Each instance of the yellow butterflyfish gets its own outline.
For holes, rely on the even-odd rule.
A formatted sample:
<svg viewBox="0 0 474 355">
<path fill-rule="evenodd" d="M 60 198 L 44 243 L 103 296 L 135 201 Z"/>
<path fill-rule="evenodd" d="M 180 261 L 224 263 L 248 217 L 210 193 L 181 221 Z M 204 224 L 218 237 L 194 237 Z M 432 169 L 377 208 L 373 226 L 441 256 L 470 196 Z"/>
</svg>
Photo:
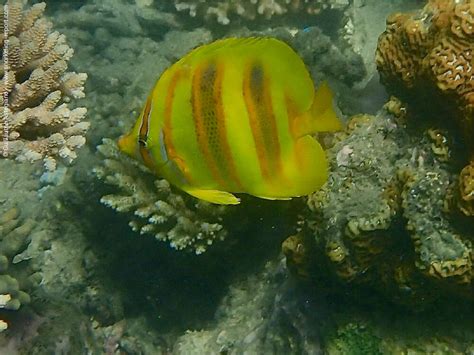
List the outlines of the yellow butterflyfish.
<svg viewBox="0 0 474 355">
<path fill-rule="evenodd" d="M 321 84 L 316 93 L 308 71 L 300 57 L 285 42 L 272 38 L 252 38 L 223 39 L 194 49 L 166 70 L 158 80 L 130 133 L 120 138 L 118 144 L 122 151 L 140 160 L 155 173 L 189 194 L 203 200 L 219 204 L 238 204 L 240 200 L 232 193 L 245 193 L 267 199 L 288 199 L 309 194 L 320 188 L 327 180 L 327 163 L 324 151 L 312 134 L 321 131 L 332 131 L 340 129 L 341 125 L 332 106 L 332 93 L 326 83 Z"/>
</svg>

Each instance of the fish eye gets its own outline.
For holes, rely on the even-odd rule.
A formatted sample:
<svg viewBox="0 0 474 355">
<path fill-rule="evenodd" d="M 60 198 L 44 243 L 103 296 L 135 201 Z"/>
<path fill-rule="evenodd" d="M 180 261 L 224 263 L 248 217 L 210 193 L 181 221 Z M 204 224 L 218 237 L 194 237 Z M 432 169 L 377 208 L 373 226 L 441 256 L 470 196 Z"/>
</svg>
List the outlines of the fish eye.
<svg viewBox="0 0 474 355">
<path fill-rule="evenodd" d="M 138 141 L 139 145 L 142 147 L 146 148 L 147 144 L 146 139 L 144 138 L 139 138 Z"/>
</svg>

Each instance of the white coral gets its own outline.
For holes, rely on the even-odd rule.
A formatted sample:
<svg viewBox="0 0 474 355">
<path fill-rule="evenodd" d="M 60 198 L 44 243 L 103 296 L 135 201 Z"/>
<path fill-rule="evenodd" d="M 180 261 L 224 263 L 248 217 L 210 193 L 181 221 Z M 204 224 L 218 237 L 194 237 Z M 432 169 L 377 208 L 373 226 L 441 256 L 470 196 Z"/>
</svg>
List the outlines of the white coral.
<svg viewBox="0 0 474 355">
<path fill-rule="evenodd" d="M 349 5 L 349 0 L 248 0 L 244 1 L 238 0 L 211 0 L 207 1 L 199 0 L 174 0 L 176 11 L 187 11 L 191 17 L 196 17 L 200 16 L 206 19 L 215 18 L 219 24 L 228 25 L 230 22 L 230 17 L 234 15 L 247 19 L 252 20 L 258 17 L 262 17 L 268 19 L 274 16 L 279 16 L 290 12 L 295 13 L 299 12 L 313 15 L 318 14 L 321 10 L 334 8 L 343 9 Z"/>
<path fill-rule="evenodd" d="M 169 242 L 170 246 L 179 250 L 192 250 L 197 254 L 203 253 L 209 245 L 226 237 L 228 231 L 223 227 L 221 219 L 226 210 L 224 206 L 215 206 L 202 202 L 198 202 L 193 198 L 176 193 L 166 180 L 158 179 L 153 182 L 153 178 L 143 166 L 119 152 L 115 142 L 109 139 L 104 139 L 102 144 L 98 146 L 98 150 L 104 159 L 102 166 L 96 167 L 94 171 L 98 178 L 119 189 L 118 193 L 102 196 L 101 202 L 119 212 L 131 212 L 129 225 L 135 231 L 141 234 L 151 234 L 161 241 Z"/>
<path fill-rule="evenodd" d="M 8 11 L 8 27 L 4 22 L 3 15 L 0 21 L 0 28 L 8 32 L 8 41 L 0 40 L 4 61 L 0 68 L 3 82 L 0 86 L 4 94 L 0 99 L 4 109 L 0 111 L 0 131 L 5 132 L 2 136 L 4 147 L 4 157 L 10 157 L 22 161 L 33 161 L 45 159 L 45 167 L 50 170 L 55 168 L 57 164 L 51 161 L 60 158 L 66 163 L 72 162 L 76 157 L 76 150 L 85 144 L 85 134 L 89 127 L 89 123 L 83 121 L 88 111 L 82 107 L 71 110 L 67 103 L 72 99 L 84 98 L 84 83 L 87 78 L 85 73 L 67 72 L 68 62 L 75 51 L 67 45 L 65 36 L 57 32 L 51 32 L 52 23 L 42 16 L 45 9 L 45 3 L 35 4 L 25 11 L 21 0 L 9 0 L 5 7 Z"/>
</svg>

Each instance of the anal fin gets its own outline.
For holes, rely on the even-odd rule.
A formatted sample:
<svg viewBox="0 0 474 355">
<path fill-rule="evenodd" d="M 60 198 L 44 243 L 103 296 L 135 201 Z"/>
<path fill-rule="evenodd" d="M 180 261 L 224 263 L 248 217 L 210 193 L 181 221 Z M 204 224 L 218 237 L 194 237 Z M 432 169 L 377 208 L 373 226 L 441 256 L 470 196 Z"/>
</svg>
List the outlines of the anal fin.
<svg viewBox="0 0 474 355">
<path fill-rule="evenodd" d="M 184 189 L 185 192 L 199 199 L 216 204 L 227 205 L 235 205 L 240 203 L 240 199 L 239 199 L 231 193 L 223 191 L 217 190 L 207 190 L 195 189 L 191 188 L 189 189 Z"/>
<path fill-rule="evenodd" d="M 291 197 L 274 197 L 266 196 L 254 195 L 257 197 L 262 199 L 271 200 L 290 200 L 293 198 Z"/>
</svg>

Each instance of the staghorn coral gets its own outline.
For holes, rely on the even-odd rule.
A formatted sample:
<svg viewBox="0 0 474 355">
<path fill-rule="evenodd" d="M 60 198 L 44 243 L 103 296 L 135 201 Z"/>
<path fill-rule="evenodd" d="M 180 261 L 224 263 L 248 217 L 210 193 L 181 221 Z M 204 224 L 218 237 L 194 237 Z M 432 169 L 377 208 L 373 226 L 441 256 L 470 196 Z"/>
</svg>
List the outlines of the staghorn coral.
<svg viewBox="0 0 474 355">
<path fill-rule="evenodd" d="M 19 210 L 16 208 L 12 208 L 0 215 L 0 310 L 17 310 L 23 305 L 30 302 L 30 296 L 22 290 L 27 286 L 28 281 L 18 268 L 18 264 L 23 261 L 21 254 L 26 248 L 30 242 L 29 236 L 34 224 L 32 220 L 29 219 L 22 221 L 19 216 Z M 8 326 L 6 321 L 0 319 L 0 331 L 5 330 Z"/>
<path fill-rule="evenodd" d="M 250 20 L 260 17 L 267 19 L 289 13 L 303 12 L 311 15 L 318 14 L 322 11 L 328 9 L 345 9 L 349 4 L 349 0 L 307 0 L 303 1 L 297 0 L 253 0 L 244 2 L 237 0 L 217 0 L 209 1 L 195 0 L 191 1 L 175 0 L 175 8 L 179 11 L 187 11 L 191 17 L 200 17 L 205 19 L 214 18 L 222 25 L 227 25 L 231 22 L 230 18 L 237 16 Z"/>
<path fill-rule="evenodd" d="M 194 250 L 196 254 L 201 254 L 214 242 L 225 238 L 227 232 L 222 223 L 222 218 L 226 211 L 225 206 L 215 206 L 183 195 L 175 192 L 166 180 L 160 179 L 154 181 L 147 169 L 138 163 L 123 155 L 112 140 L 104 139 L 102 145 L 98 145 L 98 151 L 104 158 L 103 165 L 94 169 L 96 176 L 110 185 L 117 186 L 120 190 L 119 194 L 106 195 L 101 198 L 102 203 L 120 212 L 132 212 L 133 216 L 129 224 L 133 230 L 143 234 L 153 234 L 158 240 L 170 242 L 171 247 L 180 250 L 185 249 Z"/>
<path fill-rule="evenodd" d="M 4 109 L 0 113 L 0 130 L 2 130 L 3 156 L 12 157 L 20 161 L 33 161 L 44 159 L 47 170 L 54 170 L 57 163 L 56 159 L 61 158 L 64 162 L 69 163 L 76 158 L 76 150 L 85 143 L 85 134 L 89 126 L 88 122 L 83 121 L 87 111 L 84 107 L 70 109 L 68 103 L 71 98 L 77 99 L 84 97 L 83 86 L 87 77 L 85 73 L 67 72 L 68 62 L 73 54 L 73 49 L 67 45 L 65 36 L 51 30 L 52 23 L 43 16 L 46 4 L 39 3 L 24 11 L 21 1 L 9 0 L 6 5 L 0 21 L 0 30 L 8 34 L 8 39 L 1 38 L 2 60 L 0 71 L 3 82 L 0 86 L 3 94 L 1 99 Z"/>
<path fill-rule="evenodd" d="M 352 118 L 346 132 L 328 152 L 331 159 L 333 172 L 324 188 L 309 197 L 308 202 L 312 215 L 308 217 L 306 223 L 319 249 L 324 250 L 330 267 L 340 279 L 357 284 L 369 284 L 398 302 L 420 304 L 445 294 L 467 295 L 472 300 L 474 281 L 472 231 L 461 228 L 450 214 L 445 213 L 445 201 L 449 194 L 450 186 L 456 178 L 449 163 L 439 159 L 432 149 L 432 140 L 421 132 L 409 132 L 397 123 L 397 119 L 383 110 L 376 117 L 363 115 Z M 397 106 L 392 102 L 388 107 Z"/>
<path fill-rule="evenodd" d="M 451 110 L 453 119 L 460 128 L 472 154 L 474 154 L 474 71 L 473 67 L 474 39 L 474 2 L 470 0 L 429 0 L 425 7 L 420 11 L 409 13 L 398 13 L 387 18 L 387 30 L 380 36 L 376 56 L 376 62 L 383 82 L 403 96 L 401 89 L 406 90 L 405 95 L 426 98 L 433 92 L 440 96 L 443 108 Z M 434 100 L 427 100 L 431 104 Z"/>
</svg>

